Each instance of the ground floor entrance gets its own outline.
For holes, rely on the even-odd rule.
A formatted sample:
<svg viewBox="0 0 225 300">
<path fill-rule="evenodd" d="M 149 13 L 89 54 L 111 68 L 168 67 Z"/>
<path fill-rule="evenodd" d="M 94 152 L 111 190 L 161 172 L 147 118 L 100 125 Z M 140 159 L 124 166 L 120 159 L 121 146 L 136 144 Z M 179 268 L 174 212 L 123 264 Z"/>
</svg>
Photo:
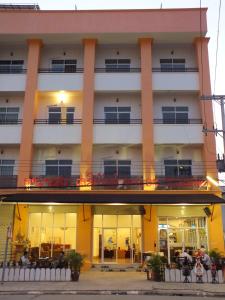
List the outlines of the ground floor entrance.
<svg viewBox="0 0 225 300">
<path fill-rule="evenodd" d="M 93 263 L 114 263 L 123 264 L 140 263 L 142 259 L 142 236 L 141 215 L 94 215 L 93 240 Z"/>
</svg>

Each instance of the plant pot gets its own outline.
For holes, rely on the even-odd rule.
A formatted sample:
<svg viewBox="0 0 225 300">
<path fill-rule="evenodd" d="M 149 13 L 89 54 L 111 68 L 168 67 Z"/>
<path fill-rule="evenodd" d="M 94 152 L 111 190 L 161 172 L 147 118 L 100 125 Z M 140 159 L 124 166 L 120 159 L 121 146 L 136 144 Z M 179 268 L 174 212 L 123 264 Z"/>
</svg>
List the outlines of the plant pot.
<svg viewBox="0 0 225 300">
<path fill-rule="evenodd" d="M 80 272 L 79 271 L 71 270 L 71 281 L 79 281 Z"/>
<path fill-rule="evenodd" d="M 161 276 L 159 272 L 152 271 L 151 276 L 151 280 L 154 281 L 160 282 L 161 280 Z"/>
</svg>

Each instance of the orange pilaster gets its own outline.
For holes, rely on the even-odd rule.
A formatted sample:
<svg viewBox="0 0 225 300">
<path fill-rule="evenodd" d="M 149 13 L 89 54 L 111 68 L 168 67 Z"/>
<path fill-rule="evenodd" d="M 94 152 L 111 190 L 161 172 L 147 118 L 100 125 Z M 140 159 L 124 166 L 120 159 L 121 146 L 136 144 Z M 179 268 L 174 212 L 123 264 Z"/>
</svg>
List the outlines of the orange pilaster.
<svg viewBox="0 0 225 300">
<path fill-rule="evenodd" d="M 92 231 L 93 217 L 91 207 L 90 205 L 81 205 L 83 206 L 79 206 L 77 214 L 77 241 L 76 250 L 80 253 L 85 256 L 85 264 L 84 268 L 87 269 L 89 268 L 91 263 L 92 257 Z"/>
<path fill-rule="evenodd" d="M 92 170 L 92 157 L 93 135 L 93 122 L 94 100 L 94 81 L 95 71 L 94 73 L 95 65 L 95 56 L 96 40 L 92 39 L 84 39 L 84 68 L 83 91 L 83 95 L 82 118 L 82 126 L 81 149 L 81 163 L 80 167 L 81 185 L 85 185 L 82 189 L 86 190 L 91 188 L 87 186 L 91 183 L 89 179 Z"/>
<path fill-rule="evenodd" d="M 158 241 L 157 234 L 157 214 L 156 207 L 152 206 L 145 206 L 145 209 L 146 213 L 143 217 L 143 252 L 152 251 L 157 251 L 157 239 Z"/>
<path fill-rule="evenodd" d="M 37 105 L 37 89 L 38 71 L 40 52 L 41 46 L 42 44 L 40 40 L 28 40 L 28 55 L 27 70 L 26 87 L 23 108 L 23 123 L 22 128 L 20 149 L 19 158 L 19 166 L 17 186 L 24 186 L 25 179 L 29 177 L 31 173 L 32 163 L 33 134 L 34 121 Z"/>
<path fill-rule="evenodd" d="M 154 147 L 153 124 L 153 103 L 152 80 L 152 38 L 144 38 L 139 40 L 140 45 L 141 59 L 141 96 L 142 118 L 142 148 L 143 170 L 143 178 L 144 182 L 150 182 L 155 179 L 154 158 Z M 155 185 L 145 185 L 144 188 L 147 189 L 152 189 Z"/>
<path fill-rule="evenodd" d="M 210 72 L 209 68 L 208 51 L 208 44 L 209 38 L 201 37 L 195 39 L 195 43 L 197 55 L 197 61 L 199 72 L 199 88 L 200 96 L 205 95 L 211 95 Z M 216 151 L 215 136 L 213 132 L 204 135 L 204 145 L 203 152 L 205 164 L 206 174 L 207 175 L 217 179 L 218 176 L 216 164 Z M 212 101 L 208 100 L 199 100 L 200 102 L 201 114 L 203 122 L 204 127 L 208 129 L 213 129 L 213 116 Z"/>
</svg>

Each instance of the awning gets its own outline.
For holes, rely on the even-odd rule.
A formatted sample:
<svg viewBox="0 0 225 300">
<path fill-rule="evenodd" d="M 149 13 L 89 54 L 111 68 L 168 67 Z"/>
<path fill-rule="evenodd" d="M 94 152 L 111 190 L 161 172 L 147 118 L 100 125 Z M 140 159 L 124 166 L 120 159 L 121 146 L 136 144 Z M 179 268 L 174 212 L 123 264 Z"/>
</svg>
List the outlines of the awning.
<svg viewBox="0 0 225 300">
<path fill-rule="evenodd" d="M 182 203 L 193 204 L 212 204 L 221 203 L 225 204 L 225 200 L 216 195 L 212 192 L 204 191 L 206 192 L 201 192 L 185 191 L 186 193 L 178 191 L 176 193 L 151 191 L 153 192 L 139 191 L 123 191 L 119 192 L 109 191 L 64 191 L 27 191 L 13 192 L 5 193 L 0 196 L 0 200 L 4 202 L 31 203 L 71 203 L 75 204 L 90 203 L 102 204 L 111 203 L 138 204 L 178 204 Z"/>
</svg>

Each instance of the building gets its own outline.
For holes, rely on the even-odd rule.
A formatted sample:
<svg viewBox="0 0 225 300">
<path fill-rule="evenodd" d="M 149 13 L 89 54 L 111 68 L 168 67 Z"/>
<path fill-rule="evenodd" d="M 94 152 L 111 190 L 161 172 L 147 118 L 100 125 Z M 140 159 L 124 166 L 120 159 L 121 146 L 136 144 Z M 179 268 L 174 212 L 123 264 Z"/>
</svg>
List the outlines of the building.
<svg viewBox="0 0 225 300">
<path fill-rule="evenodd" d="M 213 115 L 211 101 L 200 101 L 200 95 L 211 95 L 207 44 L 208 46 L 206 15 L 207 9 L 174 9 L 86 11 L 42 11 L 37 9 L 11 8 L 0 9 L 0 167 L 1 201 L 0 212 L 1 234 L 1 252 L 4 248 L 7 225 L 12 224 L 13 240 L 10 252 L 15 260 L 27 246 L 34 257 L 56 257 L 61 250 L 76 249 L 86 255 L 87 263 L 141 263 L 143 252 L 162 252 L 171 262 L 176 251 L 184 248 L 195 250 L 203 245 L 208 249 L 218 248 L 224 254 L 224 246 L 221 207 L 223 201 L 217 182 L 215 137 L 212 133 L 204 134 L 202 126 L 212 127 Z"/>
</svg>

